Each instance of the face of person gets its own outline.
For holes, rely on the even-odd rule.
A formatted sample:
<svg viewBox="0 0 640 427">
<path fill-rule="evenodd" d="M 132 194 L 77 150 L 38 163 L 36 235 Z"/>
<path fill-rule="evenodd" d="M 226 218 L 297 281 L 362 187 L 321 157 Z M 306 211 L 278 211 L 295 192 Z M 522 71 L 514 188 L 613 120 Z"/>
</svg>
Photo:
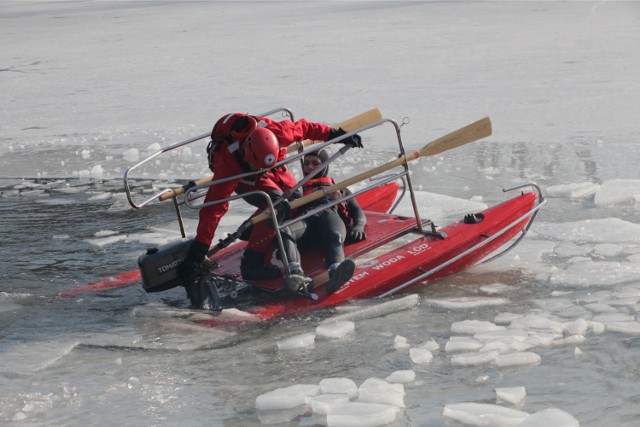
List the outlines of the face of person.
<svg viewBox="0 0 640 427">
<path fill-rule="evenodd" d="M 312 155 L 308 155 L 304 157 L 303 166 L 303 171 L 304 175 L 308 175 L 309 173 L 313 171 L 313 169 L 320 165 L 322 161 L 319 157 Z"/>
</svg>

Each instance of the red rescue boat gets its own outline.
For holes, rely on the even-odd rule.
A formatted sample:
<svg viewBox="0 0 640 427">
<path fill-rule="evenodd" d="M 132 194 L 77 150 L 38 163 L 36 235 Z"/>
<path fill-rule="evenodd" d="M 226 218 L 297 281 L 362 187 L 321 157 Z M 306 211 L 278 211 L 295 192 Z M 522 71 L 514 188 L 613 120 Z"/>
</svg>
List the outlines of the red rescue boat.
<svg viewBox="0 0 640 427">
<path fill-rule="evenodd" d="M 220 241 L 209 253 L 215 266 L 208 279 L 214 287 L 218 303 L 211 317 L 198 320 L 202 325 L 213 326 L 250 321 L 265 321 L 331 307 L 353 300 L 388 296 L 420 284 L 463 271 L 473 265 L 500 256 L 520 242 L 531 226 L 540 208 L 545 202 L 539 187 L 531 182 L 504 191 L 522 190 L 519 195 L 480 212 L 470 212 L 451 224 L 439 229 L 431 221 L 420 218 L 407 164 L 419 157 L 431 156 L 491 135 L 491 123 L 487 117 L 431 142 L 419 150 L 406 154 L 400 135 L 400 126 L 392 120 L 380 118 L 377 108 L 374 115 L 368 112 L 339 125 L 348 124 L 347 135 L 365 132 L 371 128 L 389 123 L 394 126 L 400 150 L 397 159 L 333 185 L 327 191 L 332 192 L 369 180 L 365 187 L 351 195 L 314 209 L 307 215 L 355 196 L 367 216 L 366 232 L 368 239 L 345 246 L 345 255 L 355 261 L 356 268 L 352 278 L 332 293 L 325 289 L 329 279 L 319 247 L 301 252 L 303 269 L 314 281 L 312 292 L 307 294 L 293 294 L 285 291 L 281 280 L 247 281 L 242 279 L 239 266 L 246 242 L 235 242 L 241 230 Z M 177 267 L 184 257 L 190 241 L 185 239 L 179 242 L 151 249 L 139 259 L 143 285 L 148 292 L 161 291 L 179 285 Z M 173 199 L 184 236 L 184 228 L 179 207 L 183 205 L 197 210 L 205 205 L 196 202 L 202 195 L 202 190 L 217 183 L 214 178 L 206 178 L 177 189 L 165 190 L 140 204 L 134 203 L 129 184 L 129 174 L 136 168 L 163 153 L 204 138 L 206 134 L 168 147 L 137 164 L 125 172 L 125 188 L 131 205 L 138 209 L 156 199 Z M 273 167 L 300 159 L 305 152 L 322 148 L 337 141 L 333 140 L 311 145 L 303 151 L 306 144 L 299 144 L 299 151 Z M 394 215 L 394 210 L 408 192 L 414 212 L 412 217 Z M 322 190 L 290 202 L 294 208 L 322 197 Z M 280 227 L 271 211 L 250 219 L 254 223 L 261 220 L 272 220 L 276 229 Z M 231 308 L 242 311 L 247 316 L 233 317 L 215 315 Z M 262 115 L 283 111 L 293 117 L 288 109 L 277 109 Z M 328 160 L 328 163 L 346 151 L 342 149 Z M 215 203 L 236 199 L 243 196 L 235 196 Z M 388 174 L 393 168 L 401 171 Z"/>
</svg>

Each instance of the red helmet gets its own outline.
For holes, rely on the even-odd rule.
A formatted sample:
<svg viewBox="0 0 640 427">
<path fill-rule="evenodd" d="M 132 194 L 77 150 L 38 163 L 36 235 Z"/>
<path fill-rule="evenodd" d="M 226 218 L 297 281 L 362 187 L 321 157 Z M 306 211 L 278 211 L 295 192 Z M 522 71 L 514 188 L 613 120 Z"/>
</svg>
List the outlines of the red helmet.
<svg viewBox="0 0 640 427">
<path fill-rule="evenodd" d="M 265 128 L 257 128 L 245 139 L 243 144 L 244 154 L 244 160 L 252 165 L 261 169 L 269 168 L 275 164 L 278 158 L 280 147 L 277 139 L 273 132 Z"/>
</svg>

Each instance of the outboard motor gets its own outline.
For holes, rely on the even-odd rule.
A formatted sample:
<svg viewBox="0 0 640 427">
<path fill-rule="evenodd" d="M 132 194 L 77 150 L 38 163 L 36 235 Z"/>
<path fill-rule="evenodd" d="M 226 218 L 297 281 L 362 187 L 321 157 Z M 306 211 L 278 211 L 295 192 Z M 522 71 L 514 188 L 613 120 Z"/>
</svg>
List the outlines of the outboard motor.
<svg viewBox="0 0 640 427">
<path fill-rule="evenodd" d="M 181 285 L 178 276 L 178 267 L 184 260 L 191 244 L 192 240 L 182 240 L 164 245 L 160 247 L 152 247 L 148 248 L 146 253 L 142 255 L 138 258 L 138 265 L 141 272 L 143 287 L 147 293 L 158 292 L 167 290 Z"/>
</svg>

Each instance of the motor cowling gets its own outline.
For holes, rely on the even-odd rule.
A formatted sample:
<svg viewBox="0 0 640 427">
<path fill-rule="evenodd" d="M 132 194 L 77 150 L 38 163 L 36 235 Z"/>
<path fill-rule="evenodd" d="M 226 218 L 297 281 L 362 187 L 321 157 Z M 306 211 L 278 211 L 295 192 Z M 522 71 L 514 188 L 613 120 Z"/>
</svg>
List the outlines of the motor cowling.
<svg viewBox="0 0 640 427">
<path fill-rule="evenodd" d="M 146 253 L 142 255 L 138 258 L 138 264 L 142 277 L 143 287 L 147 293 L 164 291 L 181 285 L 178 275 L 178 268 L 185 258 L 192 241 L 192 239 L 174 242 L 158 247 L 154 247 L 148 248 Z"/>
</svg>

